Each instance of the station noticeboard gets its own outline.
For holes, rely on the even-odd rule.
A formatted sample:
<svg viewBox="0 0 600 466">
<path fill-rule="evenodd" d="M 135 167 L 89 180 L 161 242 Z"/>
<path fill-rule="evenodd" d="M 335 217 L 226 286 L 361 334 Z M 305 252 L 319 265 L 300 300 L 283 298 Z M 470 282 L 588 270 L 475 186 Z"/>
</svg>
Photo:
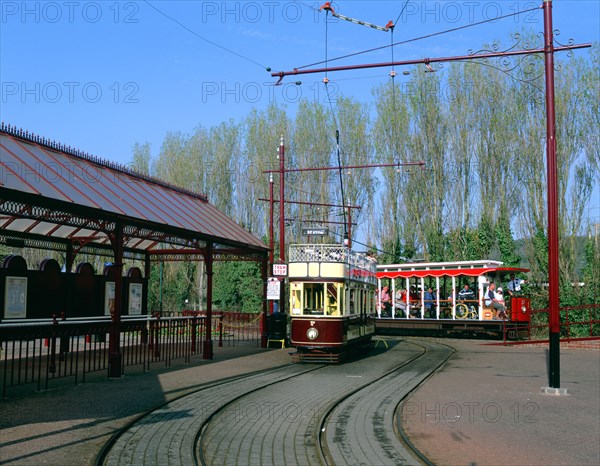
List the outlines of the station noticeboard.
<svg viewBox="0 0 600 466">
<path fill-rule="evenodd" d="M 279 279 L 272 277 L 268 279 L 267 286 L 267 300 L 279 300 L 280 298 L 280 283 Z"/>
</svg>

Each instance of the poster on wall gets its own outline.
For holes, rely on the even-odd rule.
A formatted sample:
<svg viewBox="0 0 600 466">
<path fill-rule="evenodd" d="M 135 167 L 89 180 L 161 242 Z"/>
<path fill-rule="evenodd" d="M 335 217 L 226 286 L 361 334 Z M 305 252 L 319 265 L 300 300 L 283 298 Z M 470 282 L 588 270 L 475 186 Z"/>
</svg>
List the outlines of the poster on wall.
<svg viewBox="0 0 600 466">
<path fill-rule="evenodd" d="M 142 284 L 136 283 L 129 283 L 129 302 L 128 315 L 141 315 L 142 311 Z"/>
<path fill-rule="evenodd" d="M 112 315 L 115 309 L 115 282 L 106 282 L 105 293 L 105 315 Z"/>
<path fill-rule="evenodd" d="M 5 284 L 4 318 L 26 318 L 27 300 L 27 277 L 13 277 L 7 276 Z"/>
</svg>

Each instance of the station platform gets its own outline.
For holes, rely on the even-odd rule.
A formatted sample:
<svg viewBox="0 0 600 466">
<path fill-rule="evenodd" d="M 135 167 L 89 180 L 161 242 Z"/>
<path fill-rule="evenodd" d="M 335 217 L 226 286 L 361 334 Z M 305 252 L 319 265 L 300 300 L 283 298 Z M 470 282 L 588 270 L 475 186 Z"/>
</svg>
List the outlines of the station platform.
<svg viewBox="0 0 600 466">
<path fill-rule="evenodd" d="M 481 341 L 437 339 L 438 343 L 453 347 L 457 351 L 441 370 L 431 377 L 404 402 L 401 418 L 402 428 L 412 443 L 434 464 L 597 465 L 600 461 L 600 350 L 561 349 L 561 385 L 569 394 L 560 396 L 542 395 L 542 388 L 548 385 L 546 347 L 535 348 L 495 346 Z M 181 366 L 157 372 L 133 374 L 116 380 L 102 379 L 77 386 L 67 385 L 40 393 L 14 393 L 0 401 L 0 463 L 15 465 L 92 465 L 105 444 L 117 430 L 143 414 L 169 401 L 192 392 L 208 382 L 289 364 L 291 348 L 262 350 L 252 343 L 226 348 L 215 348 L 215 359 L 193 366 Z M 421 341 L 420 337 L 411 337 L 409 341 Z"/>
</svg>

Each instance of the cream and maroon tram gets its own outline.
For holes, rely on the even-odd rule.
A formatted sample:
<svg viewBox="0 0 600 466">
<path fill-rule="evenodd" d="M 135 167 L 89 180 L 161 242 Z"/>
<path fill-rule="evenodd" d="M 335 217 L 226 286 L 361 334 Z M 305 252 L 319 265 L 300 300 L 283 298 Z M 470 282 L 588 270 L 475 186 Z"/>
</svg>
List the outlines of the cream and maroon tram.
<svg viewBox="0 0 600 466">
<path fill-rule="evenodd" d="M 302 244 L 290 246 L 288 260 L 288 273 L 290 288 L 290 302 L 291 328 L 290 335 L 291 345 L 297 349 L 295 360 L 305 360 L 337 362 L 351 350 L 369 343 L 374 331 L 376 276 L 376 263 L 374 259 L 363 253 L 356 252 L 343 245 L 325 244 Z"/>
</svg>

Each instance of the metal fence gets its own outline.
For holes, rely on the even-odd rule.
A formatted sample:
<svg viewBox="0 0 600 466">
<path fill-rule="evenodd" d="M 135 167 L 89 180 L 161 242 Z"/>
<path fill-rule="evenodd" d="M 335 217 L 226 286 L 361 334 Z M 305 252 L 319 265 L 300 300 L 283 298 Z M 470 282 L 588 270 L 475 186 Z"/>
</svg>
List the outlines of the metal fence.
<svg viewBox="0 0 600 466">
<path fill-rule="evenodd" d="M 561 341 L 569 342 L 579 340 L 600 339 L 600 304 L 589 304 L 587 305 L 565 307 L 559 308 L 560 324 L 561 331 L 560 336 Z M 519 343 L 542 343 L 548 341 L 549 329 L 549 309 L 531 310 L 531 318 L 527 327 L 519 326 L 513 323 L 505 321 L 503 332 L 505 344 L 509 338 L 510 339 L 517 337 L 526 340 Z"/>
<path fill-rule="evenodd" d="M 261 337 L 266 330 L 262 325 L 262 313 L 246 313 L 230 311 L 220 311 L 213 314 L 213 318 L 219 321 L 212 326 L 216 325 L 223 339 L 228 344 L 233 345 L 237 342 L 246 341 L 256 341 L 257 346 L 260 343 Z M 181 315 L 186 316 L 195 315 L 202 317 L 206 317 L 206 311 L 184 310 Z"/>
<path fill-rule="evenodd" d="M 84 320 L 53 319 L 49 321 L 4 322 L 0 324 L 0 373 L 3 397 L 11 387 L 30 385 L 37 390 L 49 388 L 56 379 L 70 379 L 76 384 L 85 382 L 90 373 L 106 371 L 108 377 L 110 332 L 111 324 L 110 319 Z M 129 368 L 146 371 L 161 367 L 169 367 L 174 360 L 189 362 L 202 356 L 206 317 L 198 315 L 191 316 L 126 318 L 121 321 L 120 343 L 122 359 L 121 374 Z M 216 314 L 212 322 L 212 337 L 220 347 L 227 338 L 223 331 L 224 318 Z"/>
</svg>

